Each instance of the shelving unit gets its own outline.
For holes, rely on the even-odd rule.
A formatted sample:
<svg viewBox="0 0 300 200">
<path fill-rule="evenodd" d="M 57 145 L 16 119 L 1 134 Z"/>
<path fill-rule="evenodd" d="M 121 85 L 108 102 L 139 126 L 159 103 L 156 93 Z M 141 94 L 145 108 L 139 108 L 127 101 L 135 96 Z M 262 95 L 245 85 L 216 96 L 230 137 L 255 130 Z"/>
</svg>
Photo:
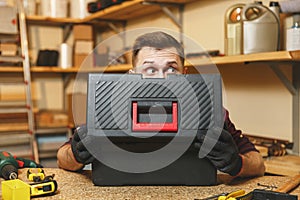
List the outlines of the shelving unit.
<svg viewBox="0 0 300 200">
<path fill-rule="evenodd" d="M 186 60 L 194 63 L 192 64 L 199 66 L 209 64 L 215 64 L 220 67 L 222 67 L 222 65 L 238 63 L 259 62 L 280 62 L 278 61 L 287 62 L 296 62 L 300 61 L 300 50 L 298 51 L 285 51 L 269 52 L 241 55 L 228 56 L 212 57 L 208 59 L 194 58 L 190 58 Z M 131 69 L 131 65 L 127 64 L 122 64 L 120 65 L 113 65 L 106 67 L 96 67 L 88 69 L 81 69 L 76 66 L 69 68 L 65 69 L 58 67 L 31 66 L 30 71 L 33 73 L 66 73 L 89 72 L 126 72 Z M 15 73 L 22 72 L 22 69 L 20 67 L 2 66 L 0 68 L 0 72 L 10 72 Z M 185 66 L 190 66 L 187 62 Z"/>
<path fill-rule="evenodd" d="M 267 52 L 251 54 L 243 55 L 225 56 L 206 58 L 191 58 L 187 59 L 185 66 L 189 67 L 200 66 L 211 64 L 215 64 L 219 67 L 223 67 L 224 65 L 238 63 L 263 62 L 268 62 L 271 68 L 274 72 L 287 88 L 293 95 L 296 93 L 296 89 L 278 68 L 277 63 L 280 62 L 294 63 L 300 61 L 300 51 L 278 51 L 276 52 Z M 127 64 L 120 65 L 113 65 L 105 67 L 101 67 L 87 68 L 81 69 L 76 66 L 67 69 L 63 69 L 58 67 L 46 67 L 32 66 L 30 70 L 32 74 L 33 73 L 60 73 L 64 74 L 77 73 L 102 72 L 111 73 L 122 73 L 126 72 L 131 69 L 131 65 Z M 11 72 L 13 73 L 22 72 L 22 69 L 17 67 L 8 67 L 0 67 L 0 72 Z M 191 66 L 190 62 L 194 65 Z"/>
<path fill-rule="evenodd" d="M 198 58 L 193 58 L 187 59 L 187 63 L 185 65 L 188 67 L 194 67 L 188 63 L 193 63 L 194 66 L 201 66 L 209 64 L 215 64 L 219 67 L 222 67 L 223 65 L 237 63 L 262 62 L 266 62 L 270 63 L 270 67 L 291 93 L 294 94 L 296 93 L 296 89 L 293 84 L 288 81 L 278 68 L 277 63 L 282 62 L 294 63 L 300 61 L 300 51 L 278 51 L 276 52 L 269 52 L 241 55 L 228 56 L 212 57 L 208 59 Z M 81 73 L 97 72 L 118 73 L 126 72 L 131 69 L 131 65 L 127 64 L 120 65 L 114 65 L 105 67 L 101 67 L 87 68 L 82 69 L 75 67 L 64 69 L 57 67 L 44 67 L 34 66 L 30 68 L 31 73 L 61 73 L 65 74 L 76 73 L 80 72 Z M 0 72 L 14 72 L 12 73 L 22 72 L 22 69 L 17 67 L 8 67 L 0 67 Z"/>
<path fill-rule="evenodd" d="M 7 150 L 12 149 L 11 153 L 16 156 L 20 156 L 33 159 L 38 162 L 38 157 L 37 145 L 35 139 L 35 130 L 34 115 L 31 91 L 31 79 L 29 55 L 27 31 L 25 15 L 23 5 L 20 0 L 16 0 L 15 3 L 16 7 L 15 8 L 8 6 L 3 8 L 5 13 L 11 13 L 8 17 L 11 21 L 7 20 L 7 24 L 3 23 L 4 27 L 14 26 L 5 32 L 2 32 L 1 43 L 6 40 L 5 37 L 14 36 L 15 41 L 10 41 L 11 43 L 16 45 L 19 51 L 15 50 L 15 55 L 0 56 L 1 62 L 13 64 L 21 64 L 20 71 L 22 75 L 20 81 L 13 80 L 5 81 L 1 80 L 0 87 L 9 86 L 23 86 L 25 97 L 22 102 L 18 102 L 8 100 L 6 101 L 1 101 L 0 111 L 2 120 L 1 124 L 5 129 L 1 130 L 0 139 L 1 148 L 4 146 Z M 18 139 L 8 140 L 13 137 Z M 10 23 L 14 21 L 16 23 Z"/>
</svg>

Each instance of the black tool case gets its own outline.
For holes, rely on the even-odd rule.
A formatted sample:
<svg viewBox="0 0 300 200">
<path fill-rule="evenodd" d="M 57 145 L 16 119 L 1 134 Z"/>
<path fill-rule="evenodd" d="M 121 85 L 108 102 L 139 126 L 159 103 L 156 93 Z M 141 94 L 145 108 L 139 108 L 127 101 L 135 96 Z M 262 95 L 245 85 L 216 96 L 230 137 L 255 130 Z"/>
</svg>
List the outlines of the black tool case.
<svg viewBox="0 0 300 200">
<path fill-rule="evenodd" d="M 96 159 L 92 164 L 92 177 L 94 185 L 108 186 L 119 185 L 216 185 L 216 168 L 205 158 L 199 158 L 199 145 L 195 136 L 200 132 L 204 133 L 209 128 L 223 126 L 222 102 L 221 93 L 221 81 L 220 76 L 215 74 L 203 75 L 170 75 L 165 79 L 143 79 L 141 75 L 133 74 L 90 74 L 88 82 L 87 109 L 87 122 L 89 142 L 85 144 Z"/>
</svg>

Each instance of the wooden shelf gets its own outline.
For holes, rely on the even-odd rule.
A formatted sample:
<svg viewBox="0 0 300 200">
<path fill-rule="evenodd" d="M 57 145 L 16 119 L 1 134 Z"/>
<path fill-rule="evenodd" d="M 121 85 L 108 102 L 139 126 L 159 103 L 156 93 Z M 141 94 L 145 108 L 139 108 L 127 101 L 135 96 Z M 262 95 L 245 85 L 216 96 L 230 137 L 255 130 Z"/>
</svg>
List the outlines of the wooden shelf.
<svg viewBox="0 0 300 200">
<path fill-rule="evenodd" d="M 26 19 L 30 24 L 47 25 L 56 25 L 71 24 L 82 23 L 84 22 L 80 19 L 66 18 L 55 18 L 43 16 L 27 16 Z"/>
<path fill-rule="evenodd" d="M 95 21 L 89 21 L 84 19 L 70 18 L 57 18 L 42 16 L 26 16 L 26 20 L 30 25 L 45 26 L 63 26 L 77 24 L 95 24 L 105 26 L 106 24 L 105 22 Z"/>
<path fill-rule="evenodd" d="M 109 7 L 105 9 L 92 14 L 82 19 L 70 18 L 56 18 L 41 16 L 27 16 L 27 20 L 30 24 L 47 25 L 61 25 L 72 24 L 91 23 L 104 21 L 111 20 L 122 21 L 129 20 L 134 18 L 152 14 L 161 10 L 160 4 L 184 4 L 196 1 L 198 0 L 129 0 L 131 1 L 126 1 L 120 4 Z"/>
<path fill-rule="evenodd" d="M 199 65 L 212 64 L 221 65 L 237 63 L 256 62 L 260 61 L 262 62 L 283 61 L 300 61 L 300 50 L 298 51 L 285 51 L 267 52 L 242 55 L 224 56 L 207 58 L 203 59 L 204 58 L 192 58 L 188 59 L 188 61 L 195 65 Z"/>
<path fill-rule="evenodd" d="M 105 67 L 81 68 L 73 67 L 65 69 L 58 67 L 37 66 L 32 66 L 30 70 L 33 73 L 75 73 L 80 72 L 84 73 L 95 72 L 124 72 L 129 70 L 130 68 L 131 70 L 131 65 L 125 64 L 121 64 L 123 65 L 116 65 Z M 18 73 L 23 72 L 23 71 L 22 67 L 2 66 L 0 68 L 0 73 Z"/>
<path fill-rule="evenodd" d="M 146 0 L 146 2 L 150 2 L 165 3 L 173 3 L 180 4 L 184 4 L 196 1 L 198 0 Z"/>
<path fill-rule="evenodd" d="M 300 51 L 277 51 L 275 52 L 268 52 L 251 54 L 243 55 L 228 56 L 220 57 L 214 57 L 212 58 L 212 62 L 218 65 L 221 64 L 227 64 L 236 63 L 247 62 L 266 61 L 300 61 Z"/>
<path fill-rule="evenodd" d="M 121 65 L 117 65 L 105 67 L 82 68 L 82 69 L 76 67 L 72 67 L 67 69 L 63 69 L 59 67 L 51 67 L 35 66 L 31 67 L 31 72 L 34 73 L 81 73 L 101 72 L 109 72 L 111 73 L 126 72 L 132 68 L 131 65 L 127 64 L 123 64 Z M 7 66 L 3 67 L 0 67 L 0 73 L 19 73 L 23 72 L 22 68 L 20 67 L 14 67 Z"/>
<path fill-rule="evenodd" d="M 94 20 L 101 20 L 99 19 L 106 20 L 120 20 L 122 21 L 131 19 L 138 16 L 139 17 L 151 14 L 152 13 L 157 12 L 161 9 L 159 5 L 143 5 L 144 0 L 133 0 L 131 1 L 126 1 L 119 5 L 112 6 L 107 8 L 103 10 L 90 15 L 82 20 L 86 22 Z"/>
<path fill-rule="evenodd" d="M 298 51 L 285 51 L 269 52 L 259 53 L 244 55 L 224 56 L 207 58 L 190 58 L 186 60 L 196 66 L 211 64 L 222 65 L 237 63 L 256 62 L 262 61 L 261 62 L 285 61 L 290 62 L 296 61 L 300 61 L 300 50 Z M 87 69 L 85 68 L 80 69 L 80 68 L 73 67 L 65 69 L 58 67 L 51 67 L 31 66 L 31 73 L 75 73 L 80 72 L 84 73 L 95 72 L 126 72 L 131 69 L 131 65 L 127 64 L 122 64 L 120 65 L 114 65 L 106 67 L 93 67 Z M 2 66 L 0 68 L 0 72 L 8 72 L 17 73 L 23 71 L 21 67 Z M 191 64 L 186 63 L 186 66 L 190 66 Z"/>
</svg>

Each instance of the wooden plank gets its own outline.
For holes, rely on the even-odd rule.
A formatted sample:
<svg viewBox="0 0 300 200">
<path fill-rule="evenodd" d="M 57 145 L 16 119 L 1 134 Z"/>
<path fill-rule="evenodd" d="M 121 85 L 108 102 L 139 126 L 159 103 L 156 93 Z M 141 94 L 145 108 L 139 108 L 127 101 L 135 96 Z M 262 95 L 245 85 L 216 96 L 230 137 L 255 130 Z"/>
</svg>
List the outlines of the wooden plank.
<svg viewBox="0 0 300 200">
<path fill-rule="evenodd" d="M 200 0 L 146 0 L 146 2 L 150 2 L 165 3 L 173 3 L 180 4 L 184 4 L 192 2 L 198 1 Z"/>
<path fill-rule="evenodd" d="M 18 145 L 18 146 L 22 144 L 29 144 L 31 140 L 31 135 L 30 135 L 27 133 L 0 133 L 0 146 L 9 146 Z"/>
<path fill-rule="evenodd" d="M 28 129 L 28 124 L 26 123 L 6 123 L 4 124 L 0 124 L 0 132 L 4 132 L 17 131 L 27 131 Z"/>
<path fill-rule="evenodd" d="M 30 23 L 31 24 L 44 25 L 46 26 L 51 25 L 55 26 L 56 25 L 70 24 L 83 23 L 83 21 L 82 19 L 68 18 L 55 18 L 44 16 L 26 16 L 26 21 Z"/>
<path fill-rule="evenodd" d="M 6 66 L 1 66 L 0 68 L 0 72 L 23 72 L 23 68 L 22 67 L 18 67 Z"/>
<path fill-rule="evenodd" d="M 280 175 L 293 176 L 299 174 L 300 174 L 300 157 L 295 155 L 287 155 L 285 156 L 271 157 L 265 160 L 266 172 L 267 173 Z"/>
<path fill-rule="evenodd" d="M 44 66 L 46 67 L 36 66 L 32 66 L 31 68 L 31 72 L 40 73 L 48 72 L 51 73 L 68 73 L 77 72 L 78 70 L 78 68 L 73 67 L 65 69 L 58 67 L 50 67 Z"/>
<path fill-rule="evenodd" d="M 290 52 L 286 51 L 277 51 L 275 52 L 270 52 L 258 53 L 243 55 L 224 56 L 205 58 L 196 58 L 198 57 L 188 59 L 188 61 L 194 64 L 195 65 L 202 65 L 213 64 L 220 65 L 224 64 L 243 63 L 247 62 L 268 61 L 298 61 L 300 57 L 300 51 L 297 51 L 293 52 L 293 57 Z"/>
<path fill-rule="evenodd" d="M 213 57 L 212 59 L 215 64 L 220 64 L 224 63 L 226 64 L 244 62 L 264 61 L 282 61 L 286 60 L 289 61 L 293 59 L 288 51 L 276 51 L 274 52 L 269 52 L 257 53 L 241 55 L 227 56 L 223 57 L 225 58 L 217 57 Z"/>
<path fill-rule="evenodd" d="M 299 50 L 297 51 L 293 51 L 289 52 L 292 58 L 292 60 L 299 61 L 300 61 L 300 51 Z"/>
</svg>

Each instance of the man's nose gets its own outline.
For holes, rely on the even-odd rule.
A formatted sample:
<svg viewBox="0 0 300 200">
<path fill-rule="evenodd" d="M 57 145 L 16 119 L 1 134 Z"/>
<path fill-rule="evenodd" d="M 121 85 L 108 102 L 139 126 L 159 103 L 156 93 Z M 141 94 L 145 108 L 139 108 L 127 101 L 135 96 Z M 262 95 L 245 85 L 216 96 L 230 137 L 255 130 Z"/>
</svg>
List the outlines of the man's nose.
<svg viewBox="0 0 300 200">
<path fill-rule="evenodd" d="M 164 71 L 163 70 L 159 70 L 157 76 L 157 78 L 166 78 L 166 75 L 168 74 L 164 73 Z"/>
</svg>

